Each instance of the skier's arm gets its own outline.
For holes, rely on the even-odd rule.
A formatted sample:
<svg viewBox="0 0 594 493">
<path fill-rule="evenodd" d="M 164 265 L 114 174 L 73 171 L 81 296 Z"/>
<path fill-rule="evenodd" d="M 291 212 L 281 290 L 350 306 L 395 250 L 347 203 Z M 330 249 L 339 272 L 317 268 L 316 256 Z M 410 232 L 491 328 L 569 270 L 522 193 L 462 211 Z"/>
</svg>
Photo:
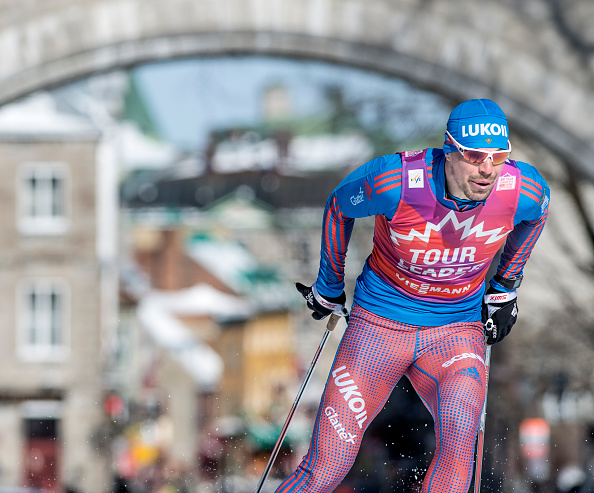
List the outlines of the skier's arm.
<svg viewBox="0 0 594 493">
<path fill-rule="evenodd" d="M 548 208 L 550 196 L 550 191 L 545 181 L 535 169 L 525 163 L 518 163 L 522 170 L 521 191 L 518 209 L 515 220 L 516 225 L 508 237 L 498 265 L 497 273 L 505 279 L 513 279 L 523 275 L 523 270 L 535 244 L 539 237 L 545 224 L 548 214 Z M 512 291 L 512 289 L 501 284 L 496 279 L 491 281 L 491 286 L 500 291 Z"/>
<path fill-rule="evenodd" d="M 319 293 L 326 297 L 339 297 L 344 289 L 344 268 L 347 249 L 356 218 L 384 214 L 391 218 L 400 200 L 400 179 L 399 174 L 401 166 L 400 156 L 396 154 L 377 158 L 365 164 L 347 176 L 331 194 L 327 201 L 323 218 L 320 265 L 316 286 Z"/>
<path fill-rule="evenodd" d="M 482 322 L 492 321 L 492 331 L 487 333 L 487 344 L 491 345 L 501 341 L 509 334 L 517 319 L 518 310 L 516 289 L 521 281 L 524 267 L 541 233 L 547 218 L 550 193 L 549 188 L 536 169 L 524 163 L 518 162 L 519 167 L 522 171 L 520 196 L 516 215 L 514 219 L 515 227 L 508 236 L 500 260 L 496 275 L 492 279 L 483 299 L 482 314 Z"/>
</svg>

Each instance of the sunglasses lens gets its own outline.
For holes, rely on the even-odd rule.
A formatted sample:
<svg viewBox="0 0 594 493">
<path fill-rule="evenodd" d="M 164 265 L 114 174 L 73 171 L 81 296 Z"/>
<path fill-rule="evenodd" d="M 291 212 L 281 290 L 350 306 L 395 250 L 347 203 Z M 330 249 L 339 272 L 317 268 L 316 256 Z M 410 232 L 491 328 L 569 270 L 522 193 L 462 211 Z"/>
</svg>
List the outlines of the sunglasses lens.
<svg viewBox="0 0 594 493">
<path fill-rule="evenodd" d="M 488 155 L 488 153 L 483 151 L 477 150 L 465 149 L 463 155 L 464 159 L 472 163 L 478 164 L 484 162 Z"/>
<path fill-rule="evenodd" d="M 502 164 L 509 157 L 510 153 L 509 151 L 501 151 L 499 152 L 495 152 L 494 151 L 492 160 L 494 165 Z"/>
</svg>

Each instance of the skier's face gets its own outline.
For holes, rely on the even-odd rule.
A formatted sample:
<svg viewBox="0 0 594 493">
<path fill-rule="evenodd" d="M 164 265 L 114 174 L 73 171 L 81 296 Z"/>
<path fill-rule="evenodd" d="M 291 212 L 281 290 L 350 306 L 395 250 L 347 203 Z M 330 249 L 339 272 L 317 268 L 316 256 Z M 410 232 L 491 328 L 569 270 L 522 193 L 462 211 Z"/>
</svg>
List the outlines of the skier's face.
<svg viewBox="0 0 594 493">
<path fill-rule="evenodd" d="M 468 161 L 458 152 L 445 153 L 446 160 L 445 167 L 446 181 L 449 193 L 457 198 L 478 201 L 485 200 L 490 194 L 501 172 L 503 165 L 493 165 L 492 159 L 489 156 L 483 163 L 472 163 Z M 480 150 L 490 151 L 495 150 L 491 148 L 484 148 Z"/>
</svg>

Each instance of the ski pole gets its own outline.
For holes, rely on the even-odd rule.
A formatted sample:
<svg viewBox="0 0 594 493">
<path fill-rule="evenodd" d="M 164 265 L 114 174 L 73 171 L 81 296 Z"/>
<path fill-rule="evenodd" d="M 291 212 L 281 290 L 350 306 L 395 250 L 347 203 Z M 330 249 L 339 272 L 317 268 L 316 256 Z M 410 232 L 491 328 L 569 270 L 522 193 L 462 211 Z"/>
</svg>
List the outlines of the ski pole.
<svg viewBox="0 0 594 493">
<path fill-rule="evenodd" d="M 260 493 L 275 460 L 279 452 L 291 421 L 299 403 L 303 393 L 310 379 L 319 357 L 323 350 L 330 334 L 334 329 L 340 317 L 339 315 L 332 313 L 327 324 L 324 334 L 302 383 L 292 407 L 282 428 L 278 439 L 272 452 L 267 465 L 260 480 L 255 493 Z"/>
<path fill-rule="evenodd" d="M 475 476 L 474 493 L 480 493 L 480 488 L 483 456 L 486 416 L 487 396 L 490 367 L 491 346 L 487 344 L 485 354 L 486 380 L 485 395 L 477 439 L 477 450 L 475 466 Z M 485 330 L 490 333 L 493 329 L 494 324 L 490 317 L 485 324 Z"/>
</svg>

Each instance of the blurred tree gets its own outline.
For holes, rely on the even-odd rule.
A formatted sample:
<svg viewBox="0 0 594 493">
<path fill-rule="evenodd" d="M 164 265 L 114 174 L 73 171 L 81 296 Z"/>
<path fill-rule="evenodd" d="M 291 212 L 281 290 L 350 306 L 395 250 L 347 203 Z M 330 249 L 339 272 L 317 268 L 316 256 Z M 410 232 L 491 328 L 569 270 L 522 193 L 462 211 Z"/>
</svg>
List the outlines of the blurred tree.
<svg viewBox="0 0 594 493">
<path fill-rule="evenodd" d="M 160 134 L 154 119 L 149 110 L 145 98 L 140 89 L 133 72 L 130 72 L 128 85 L 123 97 L 123 106 L 121 119 L 135 123 L 144 135 L 160 140 Z"/>
</svg>

